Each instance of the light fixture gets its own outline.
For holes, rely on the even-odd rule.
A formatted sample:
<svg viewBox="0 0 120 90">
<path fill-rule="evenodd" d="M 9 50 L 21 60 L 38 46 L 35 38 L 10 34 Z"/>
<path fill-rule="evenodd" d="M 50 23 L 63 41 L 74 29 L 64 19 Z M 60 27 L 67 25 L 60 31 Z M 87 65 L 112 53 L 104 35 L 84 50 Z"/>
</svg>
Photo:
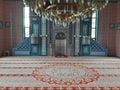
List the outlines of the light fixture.
<svg viewBox="0 0 120 90">
<path fill-rule="evenodd" d="M 53 21 L 58 24 L 63 23 L 63 26 L 65 26 L 71 22 L 75 22 L 77 19 L 81 17 L 83 19 L 87 17 L 92 15 L 93 12 L 97 10 L 101 10 L 106 7 L 109 1 L 110 0 L 23 0 L 24 4 L 29 6 L 37 15 L 42 16 L 43 16 L 49 20 Z"/>
</svg>

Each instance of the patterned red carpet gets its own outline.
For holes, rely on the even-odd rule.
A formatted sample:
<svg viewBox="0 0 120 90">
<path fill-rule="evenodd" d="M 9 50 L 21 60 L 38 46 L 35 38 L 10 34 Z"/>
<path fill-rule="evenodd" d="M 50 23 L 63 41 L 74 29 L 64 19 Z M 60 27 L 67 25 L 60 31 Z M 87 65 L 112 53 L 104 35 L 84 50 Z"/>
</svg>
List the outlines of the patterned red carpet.
<svg viewBox="0 0 120 90">
<path fill-rule="evenodd" d="M 119 58 L 105 57 L 72 57 L 62 58 L 48 57 L 30 56 L 32 57 L 25 56 L 27 57 L 20 56 L 22 57 L 1 57 L 0 60 L 0 90 L 120 90 L 120 60 Z"/>
</svg>

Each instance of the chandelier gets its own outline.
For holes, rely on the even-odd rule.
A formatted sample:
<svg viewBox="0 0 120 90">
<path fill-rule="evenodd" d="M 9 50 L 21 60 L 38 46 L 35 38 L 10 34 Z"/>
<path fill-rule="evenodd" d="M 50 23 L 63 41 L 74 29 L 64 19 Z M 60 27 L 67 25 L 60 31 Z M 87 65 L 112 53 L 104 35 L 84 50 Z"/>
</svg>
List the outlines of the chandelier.
<svg viewBox="0 0 120 90">
<path fill-rule="evenodd" d="M 62 22 L 63 26 L 65 26 L 71 22 L 75 22 L 77 20 L 75 19 L 80 19 L 80 17 L 83 19 L 87 17 L 90 17 L 94 11 L 99 10 L 101 10 L 106 7 L 109 1 L 110 0 L 23 0 L 24 4 L 30 7 L 30 9 L 36 13 L 36 14 L 40 16 L 44 16 L 47 19 L 53 21 L 58 24 L 61 24 Z"/>
</svg>

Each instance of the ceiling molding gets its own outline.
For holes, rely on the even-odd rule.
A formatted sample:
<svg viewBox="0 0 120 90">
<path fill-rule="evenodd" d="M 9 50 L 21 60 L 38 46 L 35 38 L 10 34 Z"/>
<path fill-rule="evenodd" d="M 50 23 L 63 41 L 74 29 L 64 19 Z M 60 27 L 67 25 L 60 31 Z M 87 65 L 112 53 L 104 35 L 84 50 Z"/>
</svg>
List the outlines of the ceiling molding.
<svg viewBox="0 0 120 90">
<path fill-rule="evenodd" d="M 116 2 L 120 1 L 120 0 L 108 0 L 111 2 Z M 6 1 L 24 1 L 22 0 L 3 0 Z"/>
</svg>

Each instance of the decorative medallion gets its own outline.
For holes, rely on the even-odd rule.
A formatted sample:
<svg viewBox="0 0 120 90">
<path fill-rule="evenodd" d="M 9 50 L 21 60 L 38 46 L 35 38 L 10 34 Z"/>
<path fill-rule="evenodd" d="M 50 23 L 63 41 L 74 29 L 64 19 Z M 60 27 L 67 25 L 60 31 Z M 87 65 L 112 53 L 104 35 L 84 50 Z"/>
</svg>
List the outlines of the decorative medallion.
<svg viewBox="0 0 120 90">
<path fill-rule="evenodd" d="M 42 66 L 38 68 L 34 69 L 32 74 L 34 78 L 37 78 L 35 79 L 43 82 L 46 82 L 50 84 L 68 85 L 74 85 L 87 84 L 91 82 L 93 82 L 97 80 L 98 80 L 99 76 L 99 73 L 95 70 L 93 68 L 89 68 L 81 65 L 75 64 L 57 64 L 53 65 L 50 65 Z"/>
</svg>

